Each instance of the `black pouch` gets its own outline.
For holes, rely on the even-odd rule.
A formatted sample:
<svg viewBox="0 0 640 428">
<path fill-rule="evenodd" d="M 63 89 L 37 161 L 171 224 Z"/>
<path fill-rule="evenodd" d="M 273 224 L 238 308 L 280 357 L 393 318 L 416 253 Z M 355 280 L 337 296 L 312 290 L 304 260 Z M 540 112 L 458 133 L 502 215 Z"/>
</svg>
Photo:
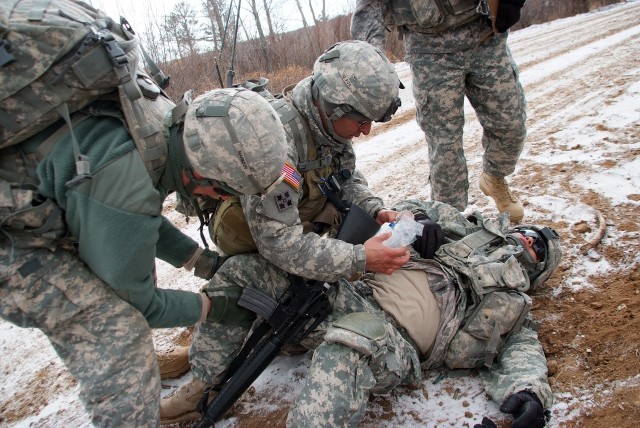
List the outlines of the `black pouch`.
<svg viewBox="0 0 640 428">
<path fill-rule="evenodd" d="M 351 204 L 348 212 L 336 237 L 338 239 L 355 245 L 358 244 L 362 244 L 377 233 L 380 228 L 380 226 L 375 219 L 358 206 L 355 204 Z"/>
</svg>

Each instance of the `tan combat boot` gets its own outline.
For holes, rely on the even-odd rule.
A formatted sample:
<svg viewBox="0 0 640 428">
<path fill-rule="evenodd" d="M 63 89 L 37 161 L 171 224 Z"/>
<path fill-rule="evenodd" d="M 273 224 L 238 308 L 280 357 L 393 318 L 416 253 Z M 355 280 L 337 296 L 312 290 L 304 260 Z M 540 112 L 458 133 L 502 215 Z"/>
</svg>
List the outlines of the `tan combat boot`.
<svg viewBox="0 0 640 428">
<path fill-rule="evenodd" d="M 510 221 L 513 223 L 519 223 L 522 219 L 524 215 L 524 209 L 522 204 L 509 188 L 507 183 L 504 177 L 495 177 L 483 172 L 480 177 L 479 182 L 479 188 L 485 195 L 493 198 L 499 212 L 510 212 Z"/>
<path fill-rule="evenodd" d="M 157 358 L 159 366 L 161 379 L 177 378 L 181 376 L 191 369 L 188 356 L 189 346 L 177 346 L 167 352 L 162 352 L 157 354 Z"/>
<path fill-rule="evenodd" d="M 193 378 L 190 382 L 182 386 L 168 396 L 161 400 L 160 409 L 160 425 L 166 425 L 180 423 L 190 421 L 200 420 L 202 416 L 197 407 L 198 403 L 210 386 L 199 379 Z M 215 398 L 217 392 L 209 391 L 208 404 Z"/>
</svg>

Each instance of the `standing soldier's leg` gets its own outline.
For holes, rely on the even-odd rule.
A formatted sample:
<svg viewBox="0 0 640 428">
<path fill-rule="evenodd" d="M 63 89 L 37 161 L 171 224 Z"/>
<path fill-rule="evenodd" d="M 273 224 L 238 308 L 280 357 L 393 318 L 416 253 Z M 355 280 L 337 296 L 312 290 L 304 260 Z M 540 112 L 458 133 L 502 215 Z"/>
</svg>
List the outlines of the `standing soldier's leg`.
<svg viewBox="0 0 640 428">
<path fill-rule="evenodd" d="M 288 287 L 290 283 L 286 273 L 269 262 L 257 253 L 233 256 L 225 262 L 205 288 L 206 292 L 212 300 L 213 308 L 209 320 L 197 324 L 194 332 L 192 345 L 189 351 L 189 358 L 192 366 L 193 380 L 161 401 L 161 424 L 170 424 L 199 419 L 201 415 L 196 409 L 196 405 L 209 387 L 219 383 L 229 365 L 242 346 L 256 318 L 256 313 L 236 305 L 245 286 L 257 287 L 275 297 L 279 297 Z M 209 395 L 209 401 L 213 401 L 214 393 Z"/>
<path fill-rule="evenodd" d="M 520 222 L 524 213 L 522 205 L 508 187 L 504 177 L 513 173 L 522 150 L 526 134 L 526 102 L 523 90 L 518 78 L 518 70 L 507 45 L 507 35 L 492 38 L 477 49 L 472 57 L 471 71 L 467 80 L 467 95 L 476 112 L 483 129 L 482 143 L 484 148 L 483 173 L 480 179 L 480 187 L 483 192 L 494 199 L 500 212 L 509 211 L 513 222 Z"/>
<path fill-rule="evenodd" d="M 468 185 L 467 167 L 463 147 L 464 109 L 464 87 L 465 83 L 464 66 L 464 55 L 455 54 L 424 54 L 407 57 L 413 76 L 413 91 L 416 102 L 417 122 L 425 134 L 429 155 L 431 193 L 432 199 L 447 203 L 462 211 L 466 208 L 468 199 Z"/>
<path fill-rule="evenodd" d="M 0 311 L 3 318 L 19 326 L 38 328 L 47 336 L 58 354 L 80 386 L 80 396 L 95 425 L 101 427 L 156 427 L 159 420 L 160 379 L 148 323 L 141 313 L 118 297 L 111 288 L 98 278 L 72 253 L 60 249 L 54 253 L 44 249 L 32 250 L 15 249 L 11 264 L 11 248 L 3 242 L 0 248 L 0 265 L 5 273 L 0 280 Z"/>
</svg>

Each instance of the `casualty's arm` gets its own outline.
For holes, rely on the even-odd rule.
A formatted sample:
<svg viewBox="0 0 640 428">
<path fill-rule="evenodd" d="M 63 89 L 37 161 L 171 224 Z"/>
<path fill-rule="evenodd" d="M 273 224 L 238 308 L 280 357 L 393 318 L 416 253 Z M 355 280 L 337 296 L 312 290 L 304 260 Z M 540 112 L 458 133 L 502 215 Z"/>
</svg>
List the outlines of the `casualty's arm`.
<svg viewBox="0 0 640 428">
<path fill-rule="evenodd" d="M 523 327 L 520 331 L 513 334 L 508 340 L 491 369 L 479 371 L 484 381 L 487 393 L 499 404 L 503 403 L 508 396 L 524 390 L 528 390 L 534 393 L 541 401 L 545 409 L 549 409 L 553 403 L 553 396 L 548 381 L 547 372 L 547 363 L 542 346 L 535 331 L 531 329 Z"/>
</svg>

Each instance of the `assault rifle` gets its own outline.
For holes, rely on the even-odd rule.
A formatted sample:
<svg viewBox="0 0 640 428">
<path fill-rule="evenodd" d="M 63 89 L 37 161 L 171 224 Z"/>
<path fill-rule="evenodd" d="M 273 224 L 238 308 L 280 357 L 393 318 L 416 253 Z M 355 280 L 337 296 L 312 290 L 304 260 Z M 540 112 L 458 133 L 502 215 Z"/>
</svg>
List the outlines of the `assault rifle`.
<svg viewBox="0 0 640 428">
<path fill-rule="evenodd" d="M 245 287 L 237 304 L 253 311 L 264 319 L 247 341 L 240 352 L 231 363 L 223 381 L 213 389 L 218 391 L 216 398 L 207 406 L 209 391 L 203 397 L 198 404 L 198 409 L 204 416 L 196 428 L 205 428 L 213 426 L 266 368 L 280 352 L 281 348 L 287 344 L 299 343 L 327 317 L 332 309 L 327 293 L 331 286 L 324 282 L 313 280 L 306 280 L 298 276 L 291 275 L 291 284 L 282 297 L 276 300 L 266 293 L 254 287 Z M 377 232 L 379 226 L 375 220 L 356 205 L 351 205 L 337 238 L 353 244 L 363 243 Z"/>
</svg>

